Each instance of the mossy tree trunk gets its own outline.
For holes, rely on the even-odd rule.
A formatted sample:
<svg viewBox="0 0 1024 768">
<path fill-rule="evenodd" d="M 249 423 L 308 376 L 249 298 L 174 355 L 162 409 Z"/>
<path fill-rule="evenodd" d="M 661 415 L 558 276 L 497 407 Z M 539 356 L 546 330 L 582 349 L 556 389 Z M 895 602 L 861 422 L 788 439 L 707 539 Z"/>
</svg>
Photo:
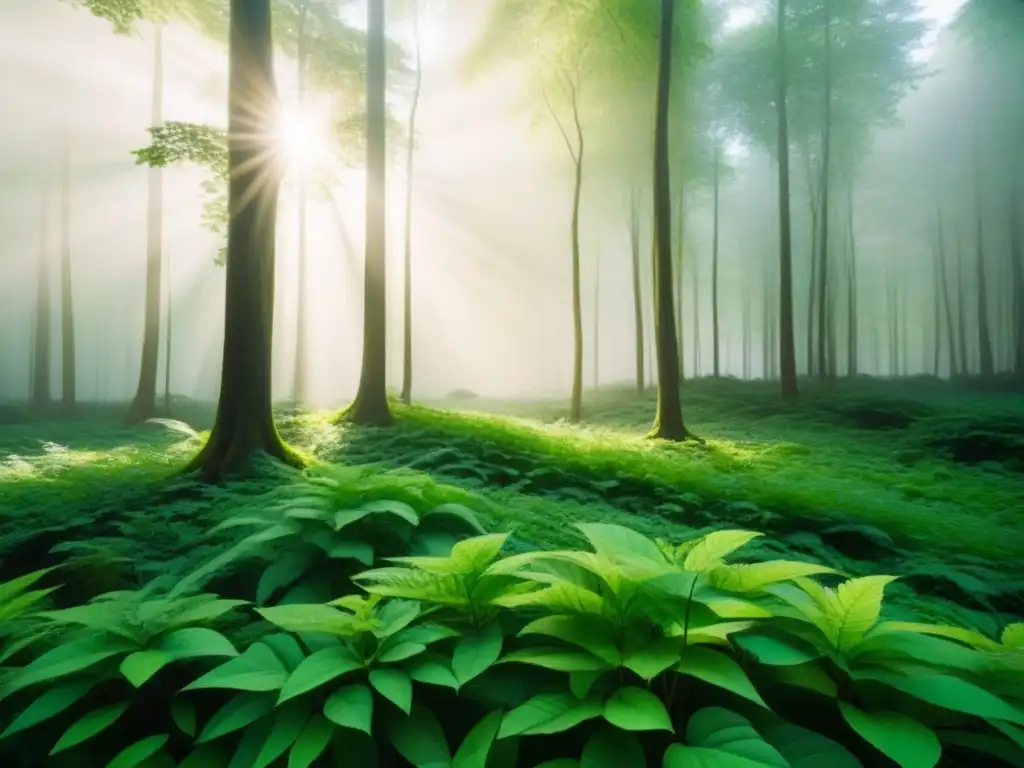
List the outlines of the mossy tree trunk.
<svg viewBox="0 0 1024 768">
<path fill-rule="evenodd" d="M 49 227 L 49 189 L 45 189 L 42 202 L 41 239 L 38 265 L 34 347 L 32 362 L 32 383 L 31 404 L 34 409 L 45 410 L 52 405 L 51 392 L 51 295 L 50 256 L 48 247 Z"/>
<path fill-rule="evenodd" d="M 635 338 L 635 380 L 637 395 L 643 395 L 645 388 L 645 351 L 644 328 L 643 285 L 641 265 L 639 193 L 635 188 L 631 191 L 629 229 L 631 250 L 633 299 Z"/>
<path fill-rule="evenodd" d="M 364 281 L 364 318 L 362 363 L 360 381 L 355 399 L 342 415 L 343 420 L 368 426 L 388 426 L 394 421 L 387 400 L 386 381 L 387 342 L 386 337 L 386 108 L 386 33 L 385 0 L 368 0 L 367 55 L 366 80 L 367 93 L 366 218 Z"/>
<path fill-rule="evenodd" d="M 61 315 L 62 357 L 62 407 L 66 413 L 73 412 L 76 406 L 76 376 L 77 372 L 72 272 L 70 237 L 70 190 L 71 186 L 70 169 L 71 156 L 70 129 L 68 126 L 65 132 L 62 162 L 61 208 Z"/>
<path fill-rule="evenodd" d="M 681 374 L 674 313 L 673 292 L 672 206 L 669 157 L 669 116 L 675 0 L 662 0 L 659 48 L 654 147 L 654 253 L 655 334 L 658 390 L 656 416 L 648 437 L 678 441 L 693 437 L 684 425 L 680 396 Z"/>
<path fill-rule="evenodd" d="M 254 456 L 261 453 L 297 466 L 301 460 L 282 442 L 274 424 L 271 395 L 272 346 L 274 305 L 276 217 L 281 171 L 271 130 L 276 106 L 270 0 L 231 0 L 229 71 L 229 212 L 226 276 L 225 327 L 220 390 L 216 419 L 209 441 L 188 466 L 210 480 L 219 480 L 228 475 L 248 471 Z"/>
<path fill-rule="evenodd" d="M 416 122 L 422 83 L 422 57 L 418 6 L 414 11 L 414 34 L 415 62 L 414 85 L 408 121 L 408 143 L 406 153 L 406 171 L 404 249 L 404 294 L 403 299 L 404 307 L 403 324 L 404 345 L 403 352 L 403 376 L 401 398 L 406 405 L 411 404 L 413 367 L 412 336 L 413 331 L 412 312 L 412 220 Z"/>
<path fill-rule="evenodd" d="M 786 108 L 787 74 L 785 66 L 786 52 L 785 21 L 786 5 L 785 0 L 777 0 L 777 26 L 778 66 L 776 103 L 777 117 L 777 154 L 779 166 L 780 263 L 779 354 L 781 394 L 785 399 L 798 396 L 793 318 L 792 240 L 790 208 L 790 185 L 788 117 Z"/>
<path fill-rule="evenodd" d="M 125 419 L 126 424 L 135 424 L 156 416 L 156 398 L 159 355 L 162 266 L 162 169 L 156 165 L 149 167 L 146 280 L 143 338 L 140 373 L 136 392 Z M 163 81 L 163 32 L 161 24 L 154 24 L 154 62 L 152 90 L 151 124 L 155 127 L 162 123 Z"/>
</svg>

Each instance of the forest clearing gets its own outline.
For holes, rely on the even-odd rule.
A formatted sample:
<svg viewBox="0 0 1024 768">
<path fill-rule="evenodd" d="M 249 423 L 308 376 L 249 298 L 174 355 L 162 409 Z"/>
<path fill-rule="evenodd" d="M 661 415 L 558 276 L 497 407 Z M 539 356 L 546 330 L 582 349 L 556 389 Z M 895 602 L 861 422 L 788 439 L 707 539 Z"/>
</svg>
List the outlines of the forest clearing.
<svg viewBox="0 0 1024 768">
<path fill-rule="evenodd" d="M 954 768 L 1024 766 L 1024 90 L 1024 1 L 995 0 L 35 0 L 0 6 L 0 60 L 22 76 L 0 86 L 11 117 L 0 123 L 0 253 L 0 697 L 0 764 L 6 768 Z"/>
</svg>

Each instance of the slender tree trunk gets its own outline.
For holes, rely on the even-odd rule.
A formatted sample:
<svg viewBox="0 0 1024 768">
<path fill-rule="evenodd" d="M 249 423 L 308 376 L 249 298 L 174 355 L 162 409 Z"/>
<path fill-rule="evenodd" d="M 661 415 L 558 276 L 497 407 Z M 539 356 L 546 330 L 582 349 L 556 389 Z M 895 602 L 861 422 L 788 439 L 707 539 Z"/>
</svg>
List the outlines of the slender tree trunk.
<svg viewBox="0 0 1024 768">
<path fill-rule="evenodd" d="M 780 369 L 781 394 L 784 398 L 798 397 L 793 319 L 792 274 L 792 246 L 790 208 L 789 136 L 786 103 L 787 79 L 785 61 L 787 51 L 785 33 L 785 0 L 778 0 L 777 40 L 779 57 L 776 102 L 778 130 L 779 194 L 780 238 Z"/>
<path fill-rule="evenodd" d="M 162 168 L 153 165 L 149 170 L 146 282 L 143 337 L 140 373 L 136 392 L 125 418 L 126 424 L 135 424 L 156 416 L 156 398 L 159 355 L 163 224 L 162 207 Z M 162 24 L 154 24 L 154 61 L 152 91 L 151 124 L 155 127 L 163 123 L 163 33 Z"/>
<path fill-rule="evenodd" d="M 164 406 L 165 416 L 170 417 L 172 409 L 171 381 L 172 361 L 173 302 L 171 264 L 169 259 L 166 264 L 166 290 L 165 294 L 166 310 L 166 319 L 165 323 L 166 329 L 164 379 Z"/>
<path fill-rule="evenodd" d="M 573 377 L 570 410 L 570 422 L 577 423 L 582 420 L 583 360 L 583 335 L 582 312 L 580 236 L 580 210 L 582 179 L 582 133 L 580 133 L 579 151 L 575 165 L 574 184 L 571 223 L 572 275 L 573 328 L 574 334 Z"/>
<path fill-rule="evenodd" d="M 937 380 L 941 375 L 942 319 L 942 291 L 937 252 L 933 248 L 933 273 L 932 277 L 934 294 L 933 303 L 933 316 L 932 325 L 934 334 L 932 355 L 933 375 Z"/>
<path fill-rule="evenodd" d="M 1013 308 L 1014 338 L 1012 365 L 1014 380 L 1020 385 L 1024 385 L 1024 238 L 1022 217 L 1021 178 L 1024 168 L 1018 163 L 1019 170 L 1012 182 L 1009 219 L 1010 235 L 1010 257 L 1013 280 L 1012 301 Z"/>
<path fill-rule="evenodd" d="M 307 349 L 308 329 L 307 223 L 306 169 L 300 165 L 297 169 L 297 262 L 296 327 L 292 400 L 295 406 L 308 403 L 308 353 Z M 299 119 L 304 119 L 307 82 L 307 36 L 308 0 L 303 0 L 300 8 L 297 41 L 297 104 Z"/>
<path fill-rule="evenodd" d="M 49 227 L 49 189 L 44 189 L 42 205 L 41 238 L 38 265 L 36 308 L 31 402 L 33 408 L 41 410 L 49 408 L 52 403 L 51 396 L 51 299 L 50 256 L 48 247 Z"/>
<path fill-rule="evenodd" d="M 658 385 L 657 411 L 649 437 L 679 441 L 691 437 L 684 424 L 680 398 L 681 378 L 673 303 L 672 256 L 672 222 L 669 153 L 669 117 L 675 0 L 661 0 L 661 15 L 655 130 L 654 174 L 655 284 L 655 331 Z"/>
<path fill-rule="evenodd" d="M 366 241 L 364 287 L 364 322 L 362 368 L 359 386 L 355 399 L 344 414 L 345 418 L 354 423 L 370 426 L 386 426 L 392 423 L 386 388 L 386 136 L 386 39 L 385 0 L 368 0 L 367 55 L 366 81 L 367 85 L 367 108 Z"/>
<path fill-rule="evenodd" d="M 70 144 L 70 127 L 65 132 L 62 162 L 61 212 L 61 317 L 62 339 L 62 407 L 68 413 L 76 408 L 76 350 L 70 236 L 70 191 L 71 187 L 70 170 L 71 149 Z"/>
<path fill-rule="evenodd" d="M 277 105 L 274 75 L 270 0 L 232 0 L 229 40 L 229 216 L 226 267 L 225 323 L 219 400 L 215 423 L 208 442 L 188 466 L 210 480 L 221 480 L 227 475 L 251 469 L 254 455 L 262 453 L 297 466 L 301 464 L 300 458 L 284 445 L 274 425 L 271 384 L 275 273 L 275 239 L 278 196 L 282 173 L 271 130 Z"/>
<path fill-rule="evenodd" d="M 857 256 L 853 198 L 853 189 L 851 185 L 848 203 L 849 248 L 848 287 L 848 339 L 847 362 L 847 375 L 851 378 L 856 378 L 859 374 L 858 348 L 859 344 L 858 324 L 859 320 L 858 308 L 857 271 Z"/>
<path fill-rule="evenodd" d="M 742 356 L 742 378 L 748 381 L 751 377 L 751 336 L 752 332 L 750 307 L 752 299 L 749 277 L 745 274 L 743 283 L 741 316 L 742 326 L 741 352 Z"/>
<path fill-rule="evenodd" d="M 947 271 L 945 242 L 942 224 L 941 203 L 937 198 L 936 223 L 936 255 L 940 285 L 941 296 L 945 313 L 951 378 L 958 378 L 964 374 L 958 363 L 957 350 L 957 336 L 955 330 L 955 322 L 952 308 Z"/>
<path fill-rule="evenodd" d="M 691 260 L 692 278 L 693 336 L 694 351 L 693 355 L 694 359 L 693 377 L 698 379 L 701 375 L 701 362 L 702 354 L 700 324 L 699 283 L 699 253 L 695 251 Z"/>
<path fill-rule="evenodd" d="M 599 375 L 600 369 L 599 365 L 600 343 L 600 287 L 601 265 L 600 251 L 596 253 L 595 269 L 594 304 L 593 329 L 593 386 L 595 390 L 599 388 Z"/>
<path fill-rule="evenodd" d="M 817 305 L 819 258 L 819 216 L 821 188 L 821 178 L 820 173 L 816 181 L 811 165 L 809 147 L 805 146 L 803 151 L 806 180 L 808 190 L 811 224 L 810 250 L 811 254 L 808 291 L 806 337 L 807 376 L 812 377 L 816 375 L 820 364 L 815 357 L 815 322 Z"/>
<path fill-rule="evenodd" d="M 682 328 L 683 308 L 684 264 L 685 208 L 685 195 L 681 189 L 676 197 L 677 217 L 676 215 L 675 254 L 676 263 L 673 268 L 676 281 L 674 292 L 676 326 L 680 375 L 680 382 L 685 381 L 685 375 L 684 336 Z"/>
<path fill-rule="evenodd" d="M 406 156 L 405 237 L 403 245 L 404 255 L 404 324 L 403 377 L 401 399 L 407 405 L 411 403 L 413 362 L 412 347 L 412 212 L 416 122 L 422 83 L 422 59 L 418 3 L 414 11 L 415 78 L 408 122 L 408 143 Z"/>
<path fill-rule="evenodd" d="M 719 258 L 720 216 L 720 150 L 716 140 L 713 162 L 713 223 L 712 246 L 712 314 L 713 376 L 717 379 L 720 375 L 720 331 L 719 308 Z"/>
<path fill-rule="evenodd" d="M 819 245 L 818 249 L 820 262 L 818 290 L 818 355 L 819 377 L 826 384 L 833 374 L 828 363 L 828 324 L 831 313 L 828 300 L 830 293 L 828 276 L 829 264 L 829 202 L 831 181 L 830 176 L 832 107 L 831 102 L 832 98 L 831 9 L 829 0 L 825 0 L 823 5 L 825 50 L 824 55 L 824 95 L 822 149 Z"/>
<path fill-rule="evenodd" d="M 642 395 L 645 389 L 645 376 L 644 357 L 645 356 L 643 294 L 641 264 L 640 231 L 640 220 L 638 194 L 637 189 L 632 189 L 630 200 L 630 217 L 629 224 L 632 266 L 633 299 L 635 334 L 635 378 L 637 394 Z"/>
<path fill-rule="evenodd" d="M 958 277 L 957 303 L 958 315 L 958 338 L 960 354 L 960 370 L 962 376 L 969 377 L 971 373 L 970 356 L 967 343 L 966 291 L 964 272 L 964 250 L 962 241 L 958 240 L 957 255 Z"/>
</svg>

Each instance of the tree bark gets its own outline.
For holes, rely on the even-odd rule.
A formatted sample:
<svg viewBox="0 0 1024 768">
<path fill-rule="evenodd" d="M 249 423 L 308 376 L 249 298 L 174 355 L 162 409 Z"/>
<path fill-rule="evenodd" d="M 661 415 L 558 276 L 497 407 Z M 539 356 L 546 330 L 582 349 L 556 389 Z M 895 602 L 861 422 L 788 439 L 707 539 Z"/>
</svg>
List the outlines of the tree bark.
<svg viewBox="0 0 1024 768">
<path fill-rule="evenodd" d="M 859 336 L 858 329 L 859 317 L 858 310 L 857 259 L 856 238 L 854 218 L 853 188 L 851 183 L 848 201 L 848 208 L 847 215 L 849 230 L 848 306 L 848 327 L 847 374 L 849 378 L 854 379 L 859 375 Z"/>
<path fill-rule="evenodd" d="M 417 5 L 414 12 L 415 78 L 408 122 L 408 143 L 406 155 L 406 174 L 404 257 L 404 323 L 403 376 L 401 399 L 407 405 L 411 403 L 412 393 L 412 374 L 413 370 L 412 339 L 413 328 L 412 317 L 412 211 L 416 121 L 422 84 L 422 58 L 419 19 L 419 10 Z"/>
<path fill-rule="evenodd" d="M 948 347 L 951 378 L 958 378 L 963 374 L 958 362 L 957 351 L 957 338 L 955 330 L 955 321 L 953 315 L 947 270 L 945 250 L 945 240 L 942 225 L 941 202 L 937 198 L 936 219 L 936 259 L 938 267 L 941 295 L 945 313 L 948 341 Z"/>
<path fill-rule="evenodd" d="M 164 409 L 166 417 L 170 417 L 172 409 L 171 381 L 173 340 L 173 327 L 172 280 L 171 263 L 167 260 L 165 285 L 166 317 L 165 324 L 166 328 L 164 382 Z"/>
<path fill-rule="evenodd" d="M 676 283 L 674 291 L 676 328 L 680 374 L 680 382 L 685 382 L 685 350 L 683 328 L 683 304 L 684 270 L 685 197 L 681 189 L 676 196 L 676 229 L 674 243 L 675 264 L 673 268 Z"/>
<path fill-rule="evenodd" d="M 136 392 L 125 418 L 125 424 L 133 425 L 156 416 L 156 397 L 159 356 L 162 253 L 162 168 L 152 165 L 149 170 L 146 283 L 143 338 L 139 378 Z M 156 128 L 163 122 L 163 28 L 158 22 L 154 27 L 154 61 L 152 91 L 151 124 Z"/>
<path fill-rule="evenodd" d="M 364 285 L 364 324 L 362 366 L 359 387 L 354 401 L 342 415 L 345 420 L 367 426 L 388 426 L 393 420 L 387 399 L 386 382 L 386 106 L 386 37 L 385 0 L 368 0 L 367 55 L 366 81 L 367 99 L 366 243 Z"/>
<path fill-rule="evenodd" d="M 821 191 L 821 176 L 819 175 L 816 183 L 811 163 L 809 146 L 805 145 L 802 150 L 811 217 L 810 254 L 810 265 L 808 291 L 806 327 L 806 347 L 807 375 L 811 377 L 815 376 L 821 363 L 815 357 L 815 322 L 817 305 L 819 258 L 819 206 Z"/>
<path fill-rule="evenodd" d="M 638 193 L 635 188 L 631 191 L 630 204 L 630 218 L 629 223 L 632 266 L 633 298 L 635 333 L 635 379 L 637 394 L 643 395 L 645 388 L 645 376 L 644 357 L 645 353 L 643 300 L 640 237 L 640 221 Z"/>
<path fill-rule="evenodd" d="M 44 189 L 42 205 L 41 230 L 41 239 L 38 266 L 34 350 L 32 364 L 32 391 L 31 402 L 34 409 L 45 410 L 51 406 L 51 295 L 50 256 L 47 242 L 49 234 L 49 189 Z"/>
<path fill-rule="evenodd" d="M 719 297 L 719 246 L 720 224 L 720 190 L 719 147 L 716 140 L 713 162 L 713 222 L 712 245 L 712 329 L 713 361 L 713 376 L 717 379 L 720 375 L 720 342 Z"/>
<path fill-rule="evenodd" d="M 298 405 L 308 403 L 308 318 L 307 305 L 308 284 L 307 212 L 307 196 L 305 170 L 300 164 L 297 171 L 297 265 L 296 327 L 293 384 L 293 404 Z M 300 8 L 297 41 L 297 104 L 299 117 L 303 117 L 306 93 L 307 61 L 307 37 L 306 28 L 308 13 L 308 0 L 303 0 Z"/>
<path fill-rule="evenodd" d="M 779 354 L 781 395 L 786 398 L 798 397 L 793 319 L 792 282 L 792 244 L 790 208 L 789 136 L 786 103 L 787 78 L 786 73 L 785 0 L 778 0 L 777 40 L 779 56 L 776 104 L 778 127 L 779 195 L 780 235 L 780 339 Z"/>
<path fill-rule="evenodd" d="M 678 441 L 693 437 L 684 425 L 680 396 L 681 375 L 674 312 L 672 271 L 673 267 L 671 191 L 669 157 L 669 116 L 675 0 L 662 0 L 659 49 L 655 130 L 654 173 L 655 291 L 655 339 L 656 343 L 658 390 L 656 415 L 649 437 Z"/>
<path fill-rule="evenodd" d="M 208 442 L 187 467 L 211 481 L 251 469 L 253 456 L 262 453 L 298 467 L 301 459 L 282 442 L 273 421 L 271 384 L 275 273 L 275 243 L 277 207 L 282 171 L 271 132 L 276 106 L 270 0 L 231 0 L 229 51 L 229 216 L 226 267 L 225 326 L 220 389 L 216 419 Z"/>
<path fill-rule="evenodd" d="M 824 91 L 822 145 L 820 221 L 818 254 L 820 261 L 818 291 L 818 354 L 819 378 L 826 384 L 832 375 L 829 352 L 829 319 L 831 314 L 829 303 L 830 288 L 828 279 L 829 259 L 829 215 L 832 113 L 831 96 L 832 87 L 831 20 L 831 10 L 829 0 L 825 0 L 823 5 L 824 23 Z"/>
<path fill-rule="evenodd" d="M 1012 365 L 1014 380 L 1020 385 L 1024 385 L 1024 234 L 1022 234 L 1022 218 L 1021 180 L 1020 173 L 1024 173 L 1024 168 L 1020 168 L 1012 183 L 1009 220 L 1010 234 L 1010 255 L 1013 279 L 1012 297 L 1014 328 L 1014 341 Z"/>
<path fill-rule="evenodd" d="M 958 240 L 957 255 L 957 266 L 958 270 L 957 279 L 958 284 L 957 295 L 958 327 L 958 337 L 960 356 L 960 371 L 962 377 L 969 377 L 971 372 L 970 357 L 967 342 L 966 298 L 965 293 L 966 289 L 964 277 L 964 250 L 962 241 Z"/>
<path fill-rule="evenodd" d="M 70 235 L 70 166 L 71 150 L 69 125 L 65 132 L 62 162 L 61 208 L 61 321 L 62 343 L 62 408 L 68 413 L 76 408 L 76 376 L 77 372 Z"/>
</svg>

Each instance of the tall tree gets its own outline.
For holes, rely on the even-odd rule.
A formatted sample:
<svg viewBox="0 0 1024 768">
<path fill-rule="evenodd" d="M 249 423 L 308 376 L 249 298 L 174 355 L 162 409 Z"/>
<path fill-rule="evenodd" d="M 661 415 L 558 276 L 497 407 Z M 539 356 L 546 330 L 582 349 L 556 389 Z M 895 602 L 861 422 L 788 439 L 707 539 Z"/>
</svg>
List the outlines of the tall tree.
<svg viewBox="0 0 1024 768">
<path fill-rule="evenodd" d="M 61 170 L 61 255 L 60 259 L 62 366 L 62 407 L 68 413 L 76 407 L 76 386 L 77 364 L 75 337 L 75 328 L 70 230 L 71 156 L 71 138 L 70 123 L 65 126 L 62 151 Z"/>
<path fill-rule="evenodd" d="M 37 279 L 36 314 L 34 326 L 34 351 L 32 361 L 32 388 L 31 401 L 33 408 L 41 410 L 48 408 L 51 404 L 51 298 L 50 257 L 48 246 L 49 228 L 49 188 L 43 188 L 40 242 Z"/>
<path fill-rule="evenodd" d="M 403 249 L 404 263 L 404 317 L 403 380 L 401 394 L 402 401 L 407 404 L 411 403 L 412 393 L 413 355 L 412 286 L 412 230 L 413 188 L 416 124 L 422 84 L 422 59 L 420 29 L 420 18 L 418 2 L 414 2 L 413 13 L 415 61 L 414 68 L 414 82 L 408 120 L 408 141 L 406 149 L 406 181 L 404 214 L 405 226 Z"/>
<path fill-rule="evenodd" d="M 798 393 L 793 316 L 792 238 L 791 231 L 790 197 L 789 136 L 786 98 L 787 92 L 786 64 L 787 52 L 785 31 L 786 27 L 786 0 L 777 0 L 777 36 L 778 70 L 776 77 L 777 145 L 779 196 L 780 268 L 780 345 L 779 350 L 781 390 L 783 397 L 797 397 Z"/>
<path fill-rule="evenodd" d="M 273 132 L 277 102 L 273 65 L 273 43 L 270 0 L 230 0 L 229 63 L 228 194 L 230 212 L 227 241 L 225 326 L 220 391 L 215 423 L 207 443 L 187 467 L 212 480 L 250 468 L 253 457 L 260 452 L 298 467 L 301 459 L 281 441 L 274 422 L 271 393 L 272 347 L 274 308 L 276 214 L 282 171 Z"/>
<path fill-rule="evenodd" d="M 306 168 L 301 165 L 297 170 L 297 275 L 295 355 L 295 365 L 293 377 L 293 401 L 297 404 L 308 403 L 307 358 L 308 317 L 307 298 L 308 289 L 307 250 L 307 210 L 308 200 Z M 309 0 L 300 0 L 296 45 L 297 107 L 299 121 L 305 120 L 305 114 L 308 68 L 308 40 Z"/>
<path fill-rule="evenodd" d="M 641 268 L 640 221 L 640 212 L 639 191 L 634 187 L 631 191 L 629 203 L 629 229 L 631 253 L 633 300 L 635 352 L 635 382 L 637 394 L 643 395 L 645 388 L 645 360 L 643 285 Z"/>
</svg>

